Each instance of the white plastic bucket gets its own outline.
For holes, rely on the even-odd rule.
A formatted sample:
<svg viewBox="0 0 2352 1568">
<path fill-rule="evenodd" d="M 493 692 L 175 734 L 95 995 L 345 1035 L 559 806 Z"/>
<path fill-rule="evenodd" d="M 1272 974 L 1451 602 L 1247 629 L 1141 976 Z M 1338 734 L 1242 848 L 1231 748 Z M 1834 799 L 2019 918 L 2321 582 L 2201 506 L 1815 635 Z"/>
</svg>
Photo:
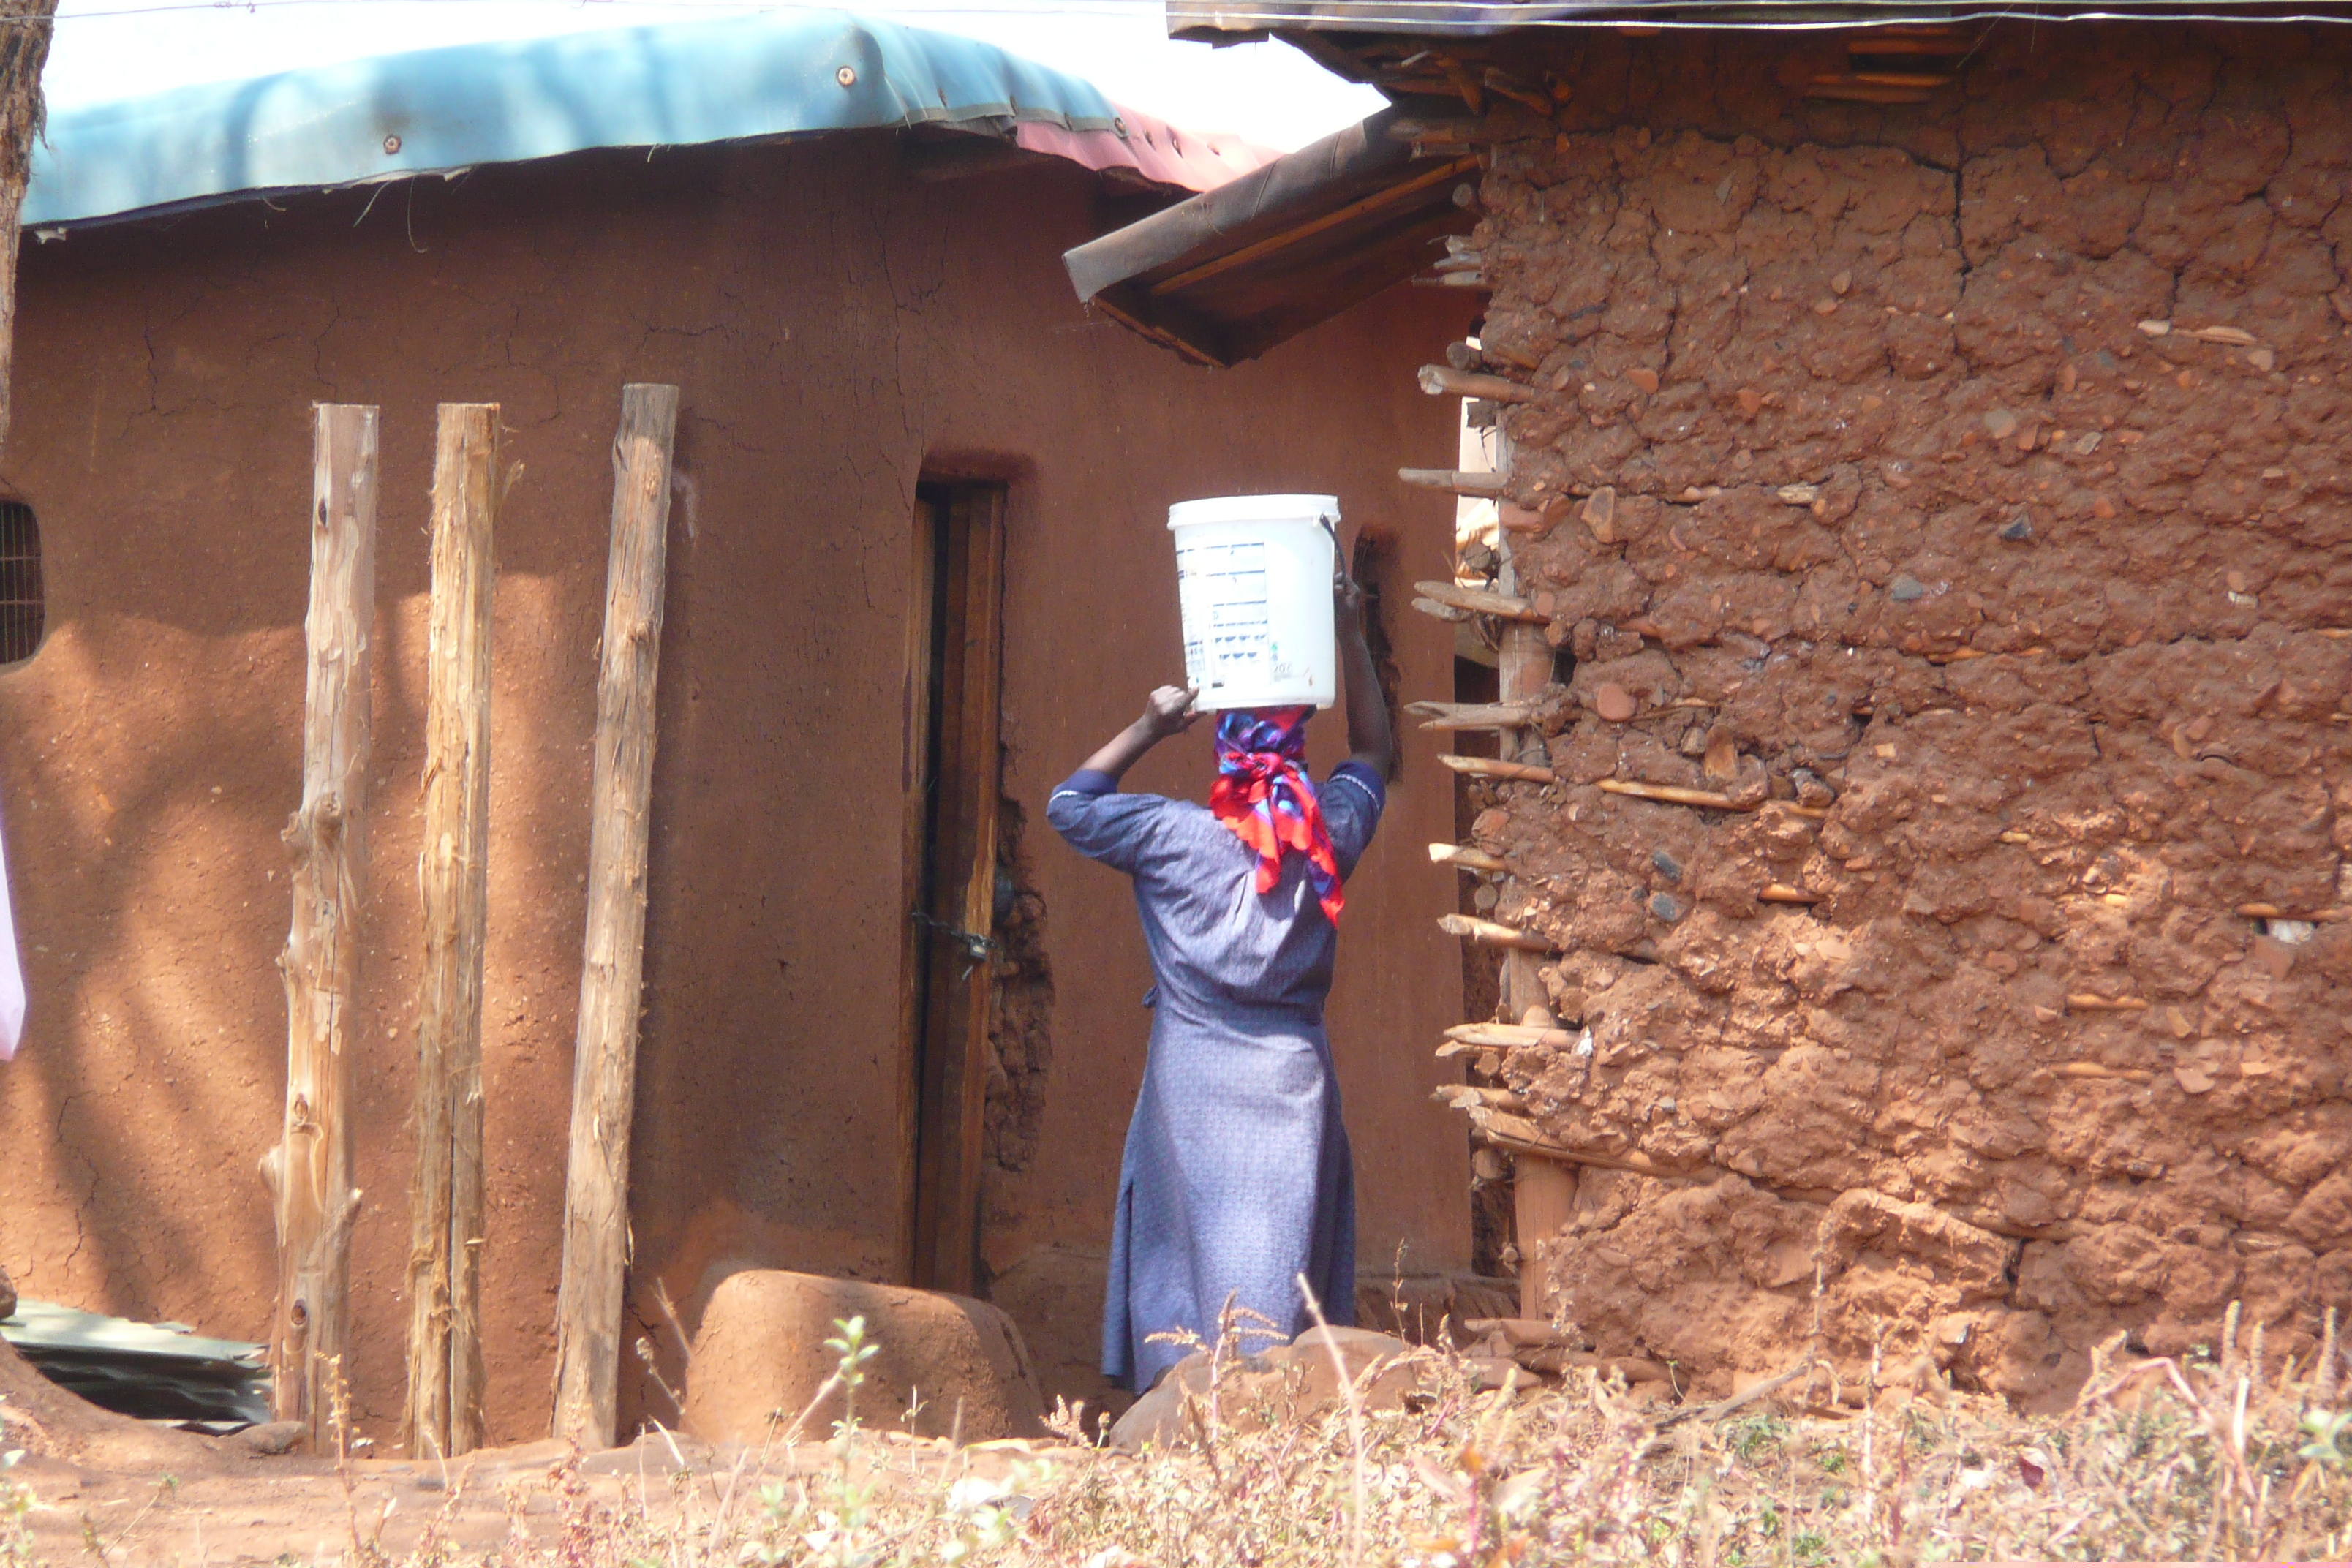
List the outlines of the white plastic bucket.
<svg viewBox="0 0 2352 1568">
<path fill-rule="evenodd" d="M 1337 698 L 1337 649 L 1332 590 L 1339 510 L 1335 496 L 1271 495 L 1205 499 L 1171 505 L 1169 527 L 1174 537 L 1188 683 L 1197 688 L 1196 708 L 1202 711 L 1301 705 L 1329 708 Z"/>
</svg>

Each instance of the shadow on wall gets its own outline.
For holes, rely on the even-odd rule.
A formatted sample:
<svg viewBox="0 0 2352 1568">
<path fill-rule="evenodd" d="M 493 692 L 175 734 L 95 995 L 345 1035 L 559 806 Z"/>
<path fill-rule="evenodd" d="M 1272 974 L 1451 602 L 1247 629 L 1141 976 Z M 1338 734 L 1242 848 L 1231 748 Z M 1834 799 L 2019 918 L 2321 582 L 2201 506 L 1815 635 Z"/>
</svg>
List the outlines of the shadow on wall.
<svg viewBox="0 0 2352 1568">
<path fill-rule="evenodd" d="M 11 1149 L 7 1205 L 19 1217 L 5 1262 L 30 1289 L 79 1305 L 136 1317 L 179 1315 L 205 1301 L 203 1328 L 254 1337 L 265 1328 L 268 1301 L 207 1287 L 271 1274 L 267 1203 L 205 1200 L 225 1183 L 260 1181 L 250 1162 L 276 1138 L 274 1102 L 254 1087 L 283 1081 L 283 1007 L 273 957 L 288 921 L 281 827 L 299 764 L 292 739 L 267 710 L 233 700 L 253 683 L 288 681 L 289 705 L 299 707 L 299 626 L 216 638 L 135 617 L 67 618 L 31 662 L 0 678 L 0 709 L 12 737 L 4 774 L 12 892 L 30 1001 L 24 1051 L 0 1079 L 0 1129 Z M 256 1032 L 251 1020 L 276 1013 L 277 1033 Z M 26 1221 L 55 1206 L 72 1210 L 57 1222 Z M 112 690 L 118 700 L 92 703 L 86 693 Z"/>
<path fill-rule="evenodd" d="M 287 1049 L 285 1003 L 276 963 L 290 921 L 283 826 L 299 797 L 303 637 L 298 596 L 285 619 L 243 631 L 191 628 L 136 616 L 75 614 L 53 600 L 49 637 L 35 658 L 0 675 L 0 793 L 30 1008 L 23 1054 L 0 1073 L 0 1263 L 39 1296 L 136 1319 L 184 1319 L 213 1333 L 256 1340 L 267 1334 L 275 1259 L 269 1207 L 255 1161 L 278 1140 Z M 509 574 L 499 585 L 491 961 L 486 986 L 485 1051 L 510 1092 L 492 1099 L 487 1143 L 494 1198 L 485 1284 L 497 1321 L 526 1326 L 521 1345 L 493 1343 L 493 1415 L 508 1432 L 541 1396 L 517 1360 L 552 1331 L 552 1239 L 514 1224 L 509 1199 L 561 1198 L 562 1131 L 512 1113 L 510 1100 L 543 1107 L 567 1079 L 579 934 L 575 906 L 524 884 L 584 853 L 587 757 L 561 712 L 518 696 L 572 661 L 568 651 L 538 664 L 525 650 L 584 648 L 558 582 Z M 396 1411 L 403 1375 L 400 1262 L 406 1249 L 417 921 L 414 877 L 427 605 L 407 560 L 381 561 L 361 987 L 353 1001 L 355 1161 L 366 1201 L 352 1237 L 353 1404 L 363 1426 Z M 271 555 L 305 562 L 299 514 Z"/>
</svg>

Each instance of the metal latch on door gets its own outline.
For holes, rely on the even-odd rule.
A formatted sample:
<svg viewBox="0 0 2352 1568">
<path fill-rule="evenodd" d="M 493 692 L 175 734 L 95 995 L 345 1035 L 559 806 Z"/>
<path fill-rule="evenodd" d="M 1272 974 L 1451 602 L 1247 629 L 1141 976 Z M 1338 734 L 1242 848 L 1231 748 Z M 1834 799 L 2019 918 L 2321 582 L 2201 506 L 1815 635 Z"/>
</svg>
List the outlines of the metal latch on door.
<svg viewBox="0 0 2352 1568">
<path fill-rule="evenodd" d="M 992 936 L 971 931 L 952 923 L 940 921 L 918 909 L 910 911 L 910 918 L 918 924 L 939 932 L 960 946 L 964 952 L 966 961 L 959 976 L 960 980 L 967 978 L 976 965 L 992 957 L 1001 951 L 1001 944 Z"/>
</svg>

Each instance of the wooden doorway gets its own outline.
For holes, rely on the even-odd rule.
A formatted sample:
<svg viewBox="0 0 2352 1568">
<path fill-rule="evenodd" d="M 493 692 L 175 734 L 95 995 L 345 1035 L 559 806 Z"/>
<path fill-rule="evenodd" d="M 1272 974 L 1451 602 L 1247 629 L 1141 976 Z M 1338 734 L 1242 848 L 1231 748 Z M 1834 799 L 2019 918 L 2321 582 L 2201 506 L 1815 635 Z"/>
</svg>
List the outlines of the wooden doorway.
<svg viewBox="0 0 2352 1568">
<path fill-rule="evenodd" d="M 918 486 L 907 694 L 906 847 L 908 929 L 903 1008 L 908 1068 L 900 1131 L 911 1193 L 909 1279 L 919 1287 L 973 1294 L 979 1286 L 978 1230 L 989 1037 L 1001 770 L 999 736 L 1003 488 L 996 483 L 923 482 Z"/>
</svg>

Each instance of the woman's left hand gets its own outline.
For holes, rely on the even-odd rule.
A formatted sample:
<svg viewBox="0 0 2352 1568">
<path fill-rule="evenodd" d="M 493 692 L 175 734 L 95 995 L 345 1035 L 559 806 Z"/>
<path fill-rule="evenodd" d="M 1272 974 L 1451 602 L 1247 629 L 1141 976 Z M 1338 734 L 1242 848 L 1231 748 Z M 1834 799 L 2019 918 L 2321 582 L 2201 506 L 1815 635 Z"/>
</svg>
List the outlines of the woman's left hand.
<svg viewBox="0 0 2352 1568">
<path fill-rule="evenodd" d="M 1335 569 L 1332 586 L 1337 630 L 1343 636 L 1359 636 L 1362 628 L 1363 590 L 1352 578 L 1343 563 Z"/>
</svg>

